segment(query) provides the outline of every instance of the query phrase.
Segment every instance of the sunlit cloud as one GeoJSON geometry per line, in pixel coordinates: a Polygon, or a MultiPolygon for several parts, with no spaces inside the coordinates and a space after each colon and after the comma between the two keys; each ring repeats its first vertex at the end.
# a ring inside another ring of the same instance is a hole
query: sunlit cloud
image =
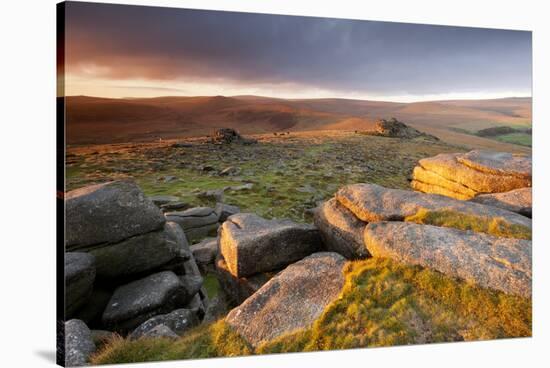
{"type": "Polygon", "coordinates": [[[531,36],[529,32],[330,19],[145,7],[84,3],[68,3],[66,31],[66,94],[114,97],[147,97],[163,95],[237,95],[250,94],[289,98],[310,98],[331,97],[409,101],[429,99],[490,98],[531,95],[531,36]]]}

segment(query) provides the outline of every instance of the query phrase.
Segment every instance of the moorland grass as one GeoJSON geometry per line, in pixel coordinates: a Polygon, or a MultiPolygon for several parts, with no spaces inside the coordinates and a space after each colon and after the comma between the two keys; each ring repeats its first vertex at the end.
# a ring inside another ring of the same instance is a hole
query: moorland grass
{"type": "Polygon", "coordinates": [[[441,143],[428,145],[420,141],[355,135],[351,133],[340,138],[322,134],[314,139],[298,137],[279,142],[262,142],[253,146],[231,145],[218,147],[213,151],[202,145],[179,149],[174,149],[167,145],[147,145],[117,150],[117,146],[107,146],[72,149],[71,161],[67,165],[67,189],[71,190],[90,184],[125,178],[133,178],[147,195],[174,195],[191,206],[213,206],[214,204],[196,196],[201,191],[241,186],[251,182],[252,188],[248,190],[226,190],[224,197],[224,203],[240,206],[242,212],[252,212],[267,218],[278,218],[287,217],[299,222],[311,222],[310,211],[320,201],[330,198],[339,187],[360,182],[368,182],[392,188],[409,189],[409,183],[407,179],[419,159],[445,152],[457,152],[461,149],[441,143]],[[237,167],[240,172],[234,176],[221,176],[216,173],[229,166],[237,167]],[[178,179],[167,183],[158,179],[169,175],[178,179]],[[214,170],[207,172],[196,168],[201,165],[211,166],[214,170]],[[302,188],[308,186],[313,190],[304,192],[302,188]],[[104,150],[116,150],[109,153],[104,150]]]}
{"type": "Polygon", "coordinates": [[[114,338],[98,351],[91,359],[91,364],[113,364],[185,359],[193,358],[224,357],[249,355],[253,353],[252,348],[222,320],[210,324],[198,327],[180,339],[174,340],[165,338],[128,340],[118,336],[114,338]]]}
{"type": "Polygon", "coordinates": [[[271,353],[341,349],[427,343],[531,336],[531,300],[481,288],[466,282],[456,280],[440,273],[419,267],[402,265],[388,259],[374,258],[349,262],[345,269],[346,281],[340,298],[331,303],[311,327],[282,336],[253,349],[228,326],[222,319],[208,326],[202,326],[176,341],[158,339],[130,341],[120,338],[114,339],[93,357],[92,363],[99,364],[213,357],[271,353]]]}
{"type": "Polygon", "coordinates": [[[510,224],[501,218],[489,218],[459,213],[449,210],[435,210],[420,209],[416,214],[405,218],[405,221],[431,225],[456,228],[462,230],[469,230],[488,234],[499,237],[505,237],[531,240],[532,232],[530,228],[517,224],[510,224]]]}

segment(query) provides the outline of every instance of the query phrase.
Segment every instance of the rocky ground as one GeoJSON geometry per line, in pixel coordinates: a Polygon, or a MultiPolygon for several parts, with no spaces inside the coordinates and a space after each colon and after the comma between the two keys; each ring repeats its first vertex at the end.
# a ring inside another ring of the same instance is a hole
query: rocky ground
{"type": "Polygon", "coordinates": [[[311,222],[310,210],[319,202],[328,198],[342,185],[360,182],[370,182],[394,188],[408,188],[412,170],[419,159],[446,152],[455,152],[465,150],[440,142],[427,141],[423,138],[405,139],[366,136],[349,132],[322,132],[256,135],[259,144],[215,145],[201,138],[151,143],[84,146],[68,147],[66,169],[68,190],[95,183],[124,178],[133,178],[147,195],[170,195],[192,207],[200,205],[211,206],[223,196],[223,201],[228,204],[239,206],[242,211],[253,212],[266,218],[287,217],[302,222],[311,222]]]}
{"type": "Polygon", "coordinates": [[[411,130],[405,136],[385,127],[382,137],[348,132],[282,133],[242,138],[227,129],[212,137],[155,143],[69,147],[67,157],[67,181],[70,191],[65,195],[67,218],[65,358],[68,365],[115,363],[331,349],[531,336],[531,160],[527,155],[464,150],[411,130]]]}

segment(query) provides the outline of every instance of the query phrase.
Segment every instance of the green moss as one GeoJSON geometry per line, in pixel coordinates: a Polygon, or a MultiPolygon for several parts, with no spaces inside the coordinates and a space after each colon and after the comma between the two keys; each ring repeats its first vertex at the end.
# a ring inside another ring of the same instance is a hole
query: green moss
{"type": "Polygon", "coordinates": [[[204,278],[204,282],[203,285],[206,289],[209,298],[211,299],[217,296],[219,292],[220,288],[220,285],[217,278],[212,273],[208,273],[204,278]]]}
{"type": "Polygon", "coordinates": [[[414,215],[405,218],[405,221],[438,226],[449,227],[465,230],[469,230],[488,234],[500,237],[516,238],[521,239],[531,239],[532,233],[530,228],[516,224],[510,224],[501,218],[488,218],[457,213],[449,210],[433,211],[421,209],[414,215]]]}
{"type": "Polygon", "coordinates": [[[93,363],[99,364],[243,355],[254,354],[326,350],[425,343],[531,336],[531,300],[480,288],[471,284],[456,280],[434,271],[422,268],[401,265],[388,259],[372,259],[349,262],[345,271],[346,280],[340,298],[331,303],[310,328],[293,332],[266,343],[254,350],[243,340],[222,320],[207,326],[201,326],[177,341],[155,340],[130,341],[119,338],[112,341],[93,358],[93,363]]]}

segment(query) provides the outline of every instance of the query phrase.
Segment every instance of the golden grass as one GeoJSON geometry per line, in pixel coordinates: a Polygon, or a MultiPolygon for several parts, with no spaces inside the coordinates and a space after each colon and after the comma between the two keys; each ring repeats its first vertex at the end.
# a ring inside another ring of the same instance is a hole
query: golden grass
{"type": "Polygon", "coordinates": [[[488,234],[500,237],[514,238],[531,240],[532,232],[530,228],[520,225],[507,223],[503,218],[488,218],[470,215],[461,214],[448,210],[442,210],[436,211],[421,209],[414,215],[405,218],[405,221],[438,226],[449,227],[464,230],[469,230],[488,234]]]}
{"type": "Polygon", "coordinates": [[[204,326],[199,326],[179,340],[172,340],[163,338],[151,339],[143,338],[134,341],[120,337],[116,337],[108,343],[92,357],[91,364],[109,364],[142,362],[197,358],[240,356],[252,354],[252,348],[237,334],[230,329],[221,319],[220,321],[204,326]]]}
{"type": "Polygon", "coordinates": [[[481,288],[424,268],[401,265],[388,259],[373,259],[350,262],[346,269],[346,282],[340,298],[331,303],[311,327],[291,333],[264,344],[254,350],[222,320],[207,326],[201,326],[179,340],[145,340],[129,341],[118,337],[93,357],[92,363],[99,364],[213,357],[271,353],[325,350],[469,340],[476,340],[531,336],[531,300],[481,288]]]}

